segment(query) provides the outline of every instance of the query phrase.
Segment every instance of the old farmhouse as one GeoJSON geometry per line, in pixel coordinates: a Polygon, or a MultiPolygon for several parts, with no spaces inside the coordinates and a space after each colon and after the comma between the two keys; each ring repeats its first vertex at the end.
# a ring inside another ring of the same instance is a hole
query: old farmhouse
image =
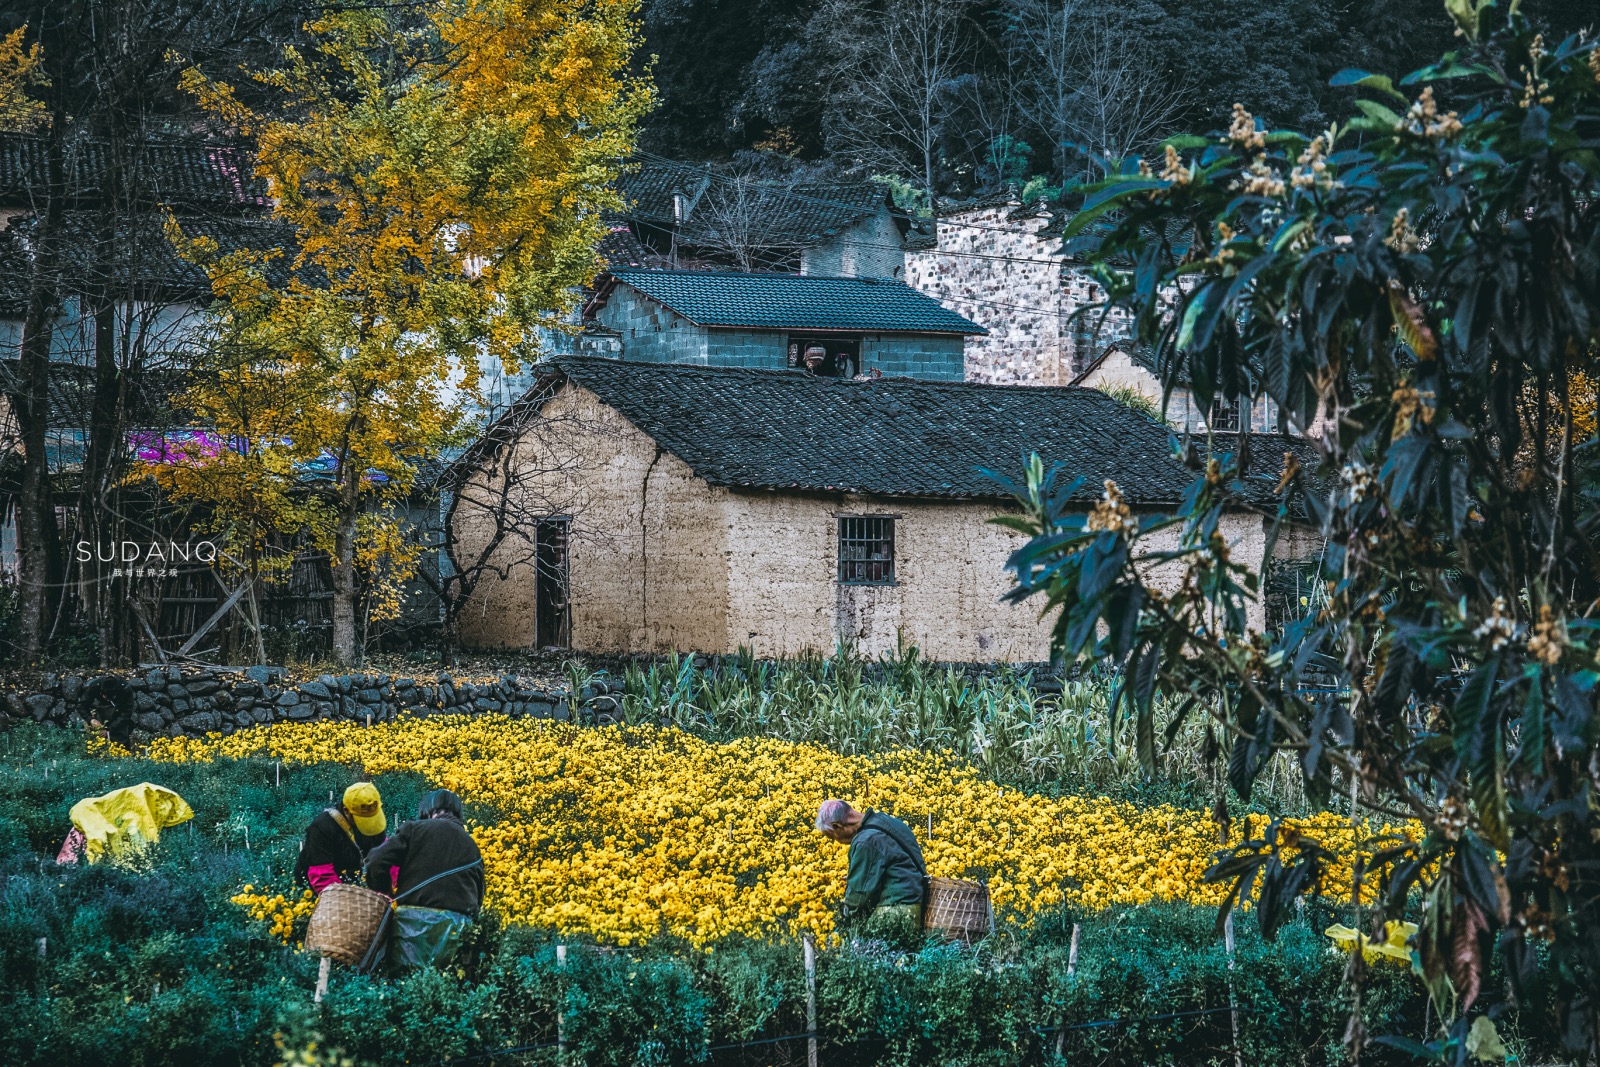
{"type": "MultiPolygon", "coordinates": [[[[587,652],[647,653],[683,650],[785,657],[846,642],[872,656],[892,651],[902,639],[934,658],[955,661],[1038,661],[1048,658],[1048,636],[1034,605],[1006,605],[1006,561],[1019,539],[987,521],[1008,508],[1007,494],[981,468],[1018,476],[1026,454],[1036,451],[1084,478],[1085,508],[1113,478],[1137,510],[1171,509],[1193,476],[1170,455],[1168,428],[1091,389],[992,386],[895,378],[847,380],[794,371],[651,364],[595,357],[567,357],[547,366],[537,386],[452,468],[456,556],[491,558],[460,612],[463,639],[481,647],[522,648],[562,643],[587,652]],[[524,526],[528,533],[496,543],[496,517],[480,504],[504,499],[508,477],[534,509],[558,499],[569,509],[524,526]]],[[[1225,517],[1234,559],[1259,569],[1266,542],[1262,515],[1244,510],[1225,517]]]]}

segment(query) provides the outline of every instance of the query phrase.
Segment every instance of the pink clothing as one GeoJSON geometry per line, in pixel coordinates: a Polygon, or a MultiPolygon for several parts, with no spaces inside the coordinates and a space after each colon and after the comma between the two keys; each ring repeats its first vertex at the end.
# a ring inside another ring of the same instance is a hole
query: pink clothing
{"type": "Polygon", "coordinates": [[[84,854],[87,842],[84,834],[74,826],[67,836],[56,858],[57,865],[75,865],[84,854]]]}
{"type": "Polygon", "coordinates": [[[339,883],[340,879],[332,863],[310,866],[307,871],[307,878],[314,894],[319,895],[330,885],[339,883]]]}
{"type": "MultiPolygon", "coordinates": [[[[333,863],[310,866],[307,870],[307,878],[314,894],[319,895],[330,885],[341,882],[333,863]]],[[[391,880],[393,884],[398,885],[399,867],[391,867],[391,880]]]]}

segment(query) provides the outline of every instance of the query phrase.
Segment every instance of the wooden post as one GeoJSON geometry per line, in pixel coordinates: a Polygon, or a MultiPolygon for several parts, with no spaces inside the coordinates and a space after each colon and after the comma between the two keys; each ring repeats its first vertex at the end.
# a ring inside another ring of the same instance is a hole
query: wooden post
{"type": "MultiPolygon", "coordinates": [[[[1071,936],[1067,969],[1067,974],[1069,981],[1075,976],[1076,965],[1079,951],[1080,924],[1074,923],[1071,936]]],[[[1058,1016],[1058,1025],[1055,1044],[1055,1053],[1058,1060],[1064,1056],[1065,1026],[1065,1016],[1058,1016]]]]}
{"type": "Polygon", "coordinates": [[[927,838],[931,841],[933,837],[933,816],[931,812],[927,816],[927,838]]]}
{"type": "Polygon", "coordinates": [[[816,976],[816,948],[813,935],[808,932],[803,935],[803,948],[806,985],[806,1023],[808,1035],[807,1046],[807,1067],[818,1067],[818,1045],[816,1036],[817,1020],[816,976]]]}
{"type": "Polygon", "coordinates": [[[37,949],[39,958],[44,960],[47,956],[47,937],[41,937],[37,939],[37,949]]]}
{"type": "MultiPolygon", "coordinates": [[[[558,1007],[557,1016],[557,1056],[558,1064],[564,1064],[566,1060],[567,1049],[564,1022],[564,1010],[558,1007]]],[[[556,957],[558,976],[564,976],[567,958],[567,946],[563,944],[556,944],[556,957]]],[[[565,981],[558,979],[558,993],[564,999],[565,989],[565,981]]]]}
{"type": "Polygon", "coordinates": [[[1234,967],[1234,947],[1233,912],[1231,907],[1224,921],[1224,938],[1227,957],[1227,968],[1229,972],[1229,1003],[1235,1067],[1243,1067],[1242,1055],[1239,1042],[1239,1027],[1238,1012],[1232,974],[1234,967]]]}
{"type": "Polygon", "coordinates": [[[320,961],[317,984],[314,996],[314,1003],[320,1003],[325,995],[328,988],[331,965],[331,957],[323,956],[320,961]]]}
{"type": "Polygon", "coordinates": [[[370,711],[366,713],[365,720],[366,728],[370,729],[372,725],[372,715],[370,711]]]}
{"type": "Polygon", "coordinates": [[[281,788],[281,759],[275,761],[275,788],[281,788]]]}

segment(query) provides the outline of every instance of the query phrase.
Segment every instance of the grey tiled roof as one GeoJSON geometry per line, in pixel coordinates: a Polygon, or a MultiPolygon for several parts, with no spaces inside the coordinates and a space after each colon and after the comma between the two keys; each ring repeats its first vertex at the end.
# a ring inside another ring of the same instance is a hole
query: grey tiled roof
{"type": "Polygon", "coordinates": [[[711,179],[708,165],[654,161],[633,163],[618,181],[618,189],[625,203],[623,217],[670,227],[675,221],[674,194],[683,194],[692,206],[709,185],[711,179]]]}
{"type": "MultiPolygon", "coordinates": [[[[105,237],[99,229],[99,213],[74,210],[63,219],[65,262],[61,269],[61,291],[82,294],[104,284],[117,292],[139,292],[170,299],[205,298],[212,290],[204,270],[180,256],[165,231],[165,220],[152,212],[134,220],[119,220],[109,247],[97,256],[95,243],[105,237]]],[[[221,254],[248,250],[280,253],[265,265],[267,280],[277,288],[288,285],[295,251],[293,227],[273,220],[206,216],[178,218],[178,224],[185,235],[213,240],[221,254]]],[[[38,221],[29,215],[14,221],[0,236],[0,317],[20,317],[26,308],[29,262],[24,247],[38,221]]],[[[322,277],[309,269],[304,276],[309,280],[322,277]]]]}
{"type": "MultiPolygon", "coordinates": [[[[901,282],[876,279],[723,271],[613,269],[608,276],[630,286],[697,325],[775,329],[815,329],[979,335],[988,331],[901,282]]],[[[603,303],[609,292],[609,284],[602,285],[596,300],[603,303]]]]}
{"type": "Polygon", "coordinates": [[[886,187],[871,181],[823,181],[791,182],[733,178],[706,165],[661,161],[640,162],[619,180],[619,189],[627,205],[623,217],[663,227],[677,226],[681,241],[689,245],[716,240],[717,220],[731,210],[750,217],[750,243],[791,249],[809,247],[890,206],[886,187]],[[674,194],[686,197],[689,217],[680,221],[675,218],[674,194]]]}
{"type": "Polygon", "coordinates": [[[743,190],[732,184],[714,181],[694,210],[682,232],[685,240],[692,243],[699,239],[714,240],[720,213],[739,212],[738,197],[750,198],[742,208],[752,216],[751,238],[757,243],[790,248],[811,247],[878,212],[889,209],[888,194],[883,186],[872,182],[748,183],[743,190]]]}
{"type": "MultiPolygon", "coordinates": [[[[254,161],[250,150],[232,145],[172,141],[125,145],[121,165],[134,171],[126,186],[146,194],[150,203],[218,208],[255,209],[267,206],[266,189],[253,175],[254,161]]],[[[0,132],[0,203],[29,206],[35,198],[33,194],[47,179],[45,140],[28,134],[0,132]]],[[[105,178],[113,165],[106,143],[82,140],[66,145],[64,160],[71,195],[82,201],[96,201],[106,195],[105,178]]]]}
{"type": "Polygon", "coordinates": [[[1003,499],[1007,494],[979,469],[990,469],[1016,479],[1029,452],[1065,465],[1065,477],[1084,476],[1081,499],[1097,498],[1107,477],[1117,481],[1132,504],[1175,504],[1194,476],[1171,455],[1168,428],[1093,390],[949,383],[900,378],[850,380],[816,377],[801,371],[752,370],[638,363],[594,357],[561,357],[555,365],[559,373],[588,389],[711,484],[741,489],[847,492],[890,496],[1003,499]]]}

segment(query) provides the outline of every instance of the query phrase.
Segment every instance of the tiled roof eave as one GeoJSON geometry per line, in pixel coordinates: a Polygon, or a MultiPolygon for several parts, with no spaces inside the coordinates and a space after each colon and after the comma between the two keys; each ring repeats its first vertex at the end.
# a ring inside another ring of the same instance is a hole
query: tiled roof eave
{"type": "MultiPolygon", "coordinates": [[[[712,486],[738,492],[777,494],[852,495],[894,500],[968,501],[986,503],[1017,504],[1016,498],[1000,489],[992,491],[962,490],[940,490],[929,488],[885,488],[866,485],[838,485],[792,482],[762,482],[730,480],[704,473],[691,460],[678,456],[703,481],[712,486]]],[[[1178,497],[1167,499],[1142,498],[1131,505],[1136,511],[1147,512],[1177,507],[1181,502],[1178,497]]],[[[1086,508],[1099,499],[1098,493],[1086,492],[1070,499],[1082,502],[1086,508]]]]}
{"type": "MultiPolygon", "coordinates": [[[[823,332],[858,333],[890,333],[945,337],[979,336],[980,334],[964,331],[931,329],[926,327],[881,326],[863,327],[818,325],[813,322],[796,321],[783,323],[728,322],[698,322],[673,309],[668,308],[691,324],[709,329],[750,330],[805,330],[823,332]]],[[[983,330],[982,335],[986,335],[989,331],[983,330]]]]}

